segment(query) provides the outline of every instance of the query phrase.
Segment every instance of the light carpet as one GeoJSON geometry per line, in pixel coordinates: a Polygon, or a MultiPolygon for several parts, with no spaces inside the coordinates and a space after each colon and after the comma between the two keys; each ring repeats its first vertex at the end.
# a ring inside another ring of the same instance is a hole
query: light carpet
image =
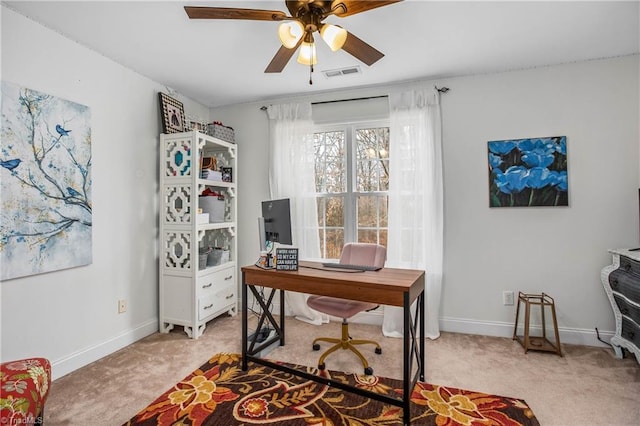
{"type": "MultiPolygon", "coordinates": [[[[637,426],[640,415],[640,366],[633,355],[619,361],[610,348],[562,344],[563,357],[548,353],[529,352],[525,354],[520,344],[508,338],[444,332],[437,340],[425,340],[425,378],[427,382],[462,389],[476,390],[495,395],[505,395],[524,399],[543,426],[637,426]]],[[[49,426],[116,426],[124,423],[168,389],[200,366],[214,354],[222,352],[237,353],[241,351],[240,339],[241,315],[233,317],[223,316],[209,322],[203,336],[196,340],[190,339],[178,328],[167,334],[156,333],[54,381],[45,410],[45,424],[49,426]]],[[[340,336],[340,322],[314,326],[287,317],[286,346],[275,348],[267,357],[295,364],[314,366],[320,354],[311,348],[314,336],[340,336]]],[[[376,375],[393,378],[402,378],[402,339],[384,338],[378,326],[352,323],[349,328],[354,337],[377,340],[383,347],[382,355],[366,354],[376,375]]],[[[348,372],[363,372],[358,358],[343,351],[327,358],[327,369],[348,372]]]]}

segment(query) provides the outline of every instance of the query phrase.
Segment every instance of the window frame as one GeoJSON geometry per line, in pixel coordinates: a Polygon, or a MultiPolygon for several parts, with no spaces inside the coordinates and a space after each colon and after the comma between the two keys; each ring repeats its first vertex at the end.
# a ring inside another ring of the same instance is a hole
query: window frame
{"type": "MultiPolygon", "coordinates": [[[[357,183],[356,134],[359,129],[390,128],[390,119],[377,119],[375,120],[357,120],[334,123],[318,124],[313,126],[313,133],[344,132],[345,169],[346,175],[344,192],[337,193],[323,192],[315,192],[318,207],[321,199],[328,199],[332,197],[343,197],[343,238],[345,243],[358,241],[358,198],[362,195],[379,197],[388,195],[388,190],[363,192],[356,191],[357,183]]],[[[318,231],[324,230],[325,241],[321,240],[321,257],[325,259],[326,251],[326,240],[327,230],[340,228],[326,225],[326,216],[319,218],[318,231]]],[[[380,229],[386,229],[378,227],[373,228],[379,233],[380,229]]],[[[363,229],[372,229],[370,226],[363,229]]],[[[386,228],[388,233],[388,223],[386,228]]]]}

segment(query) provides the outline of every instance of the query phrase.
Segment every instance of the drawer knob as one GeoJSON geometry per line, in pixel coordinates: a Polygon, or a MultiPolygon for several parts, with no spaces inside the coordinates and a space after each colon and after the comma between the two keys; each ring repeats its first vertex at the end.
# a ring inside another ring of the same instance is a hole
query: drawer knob
{"type": "Polygon", "coordinates": [[[202,288],[205,289],[203,288],[208,288],[212,286],[212,283],[208,283],[210,284],[203,285],[202,288]]]}
{"type": "Polygon", "coordinates": [[[226,299],[229,299],[235,296],[234,295],[233,292],[231,295],[230,293],[227,297],[226,295],[226,299]]]}
{"type": "Polygon", "coordinates": [[[202,309],[208,310],[206,309],[209,309],[213,307],[213,304],[211,304],[206,306],[202,309]]]}
{"type": "Polygon", "coordinates": [[[233,275],[231,275],[224,278],[225,282],[227,280],[229,280],[233,278],[233,275]]]}

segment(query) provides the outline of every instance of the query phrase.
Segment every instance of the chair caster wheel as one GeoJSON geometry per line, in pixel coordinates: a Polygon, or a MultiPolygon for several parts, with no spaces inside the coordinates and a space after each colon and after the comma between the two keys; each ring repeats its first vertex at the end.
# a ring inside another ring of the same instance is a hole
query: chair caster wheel
{"type": "Polygon", "coordinates": [[[321,363],[323,364],[319,364],[318,367],[319,370],[325,370],[325,363],[321,363]]]}
{"type": "Polygon", "coordinates": [[[373,375],[373,369],[370,367],[368,367],[364,369],[364,374],[367,375],[373,375]]]}
{"type": "Polygon", "coordinates": [[[316,343],[317,344],[313,344],[313,347],[312,347],[314,351],[316,351],[320,350],[320,345],[316,343]]]}
{"type": "Polygon", "coordinates": [[[380,354],[382,353],[382,349],[381,347],[377,347],[376,349],[375,347],[375,352],[376,354],[380,354]]]}

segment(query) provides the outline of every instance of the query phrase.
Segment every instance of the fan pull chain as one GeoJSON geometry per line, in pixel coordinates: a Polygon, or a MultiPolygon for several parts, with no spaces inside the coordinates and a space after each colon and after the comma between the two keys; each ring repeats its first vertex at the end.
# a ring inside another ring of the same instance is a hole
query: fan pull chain
{"type": "Polygon", "coordinates": [[[312,78],[312,74],[314,70],[314,65],[313,67],[314,61],[314,54],[313,56],[314,51],[315,50],[311,49],[310,58],[310,71],[309,84],[312,85],[313,83],[312,78]]]}

